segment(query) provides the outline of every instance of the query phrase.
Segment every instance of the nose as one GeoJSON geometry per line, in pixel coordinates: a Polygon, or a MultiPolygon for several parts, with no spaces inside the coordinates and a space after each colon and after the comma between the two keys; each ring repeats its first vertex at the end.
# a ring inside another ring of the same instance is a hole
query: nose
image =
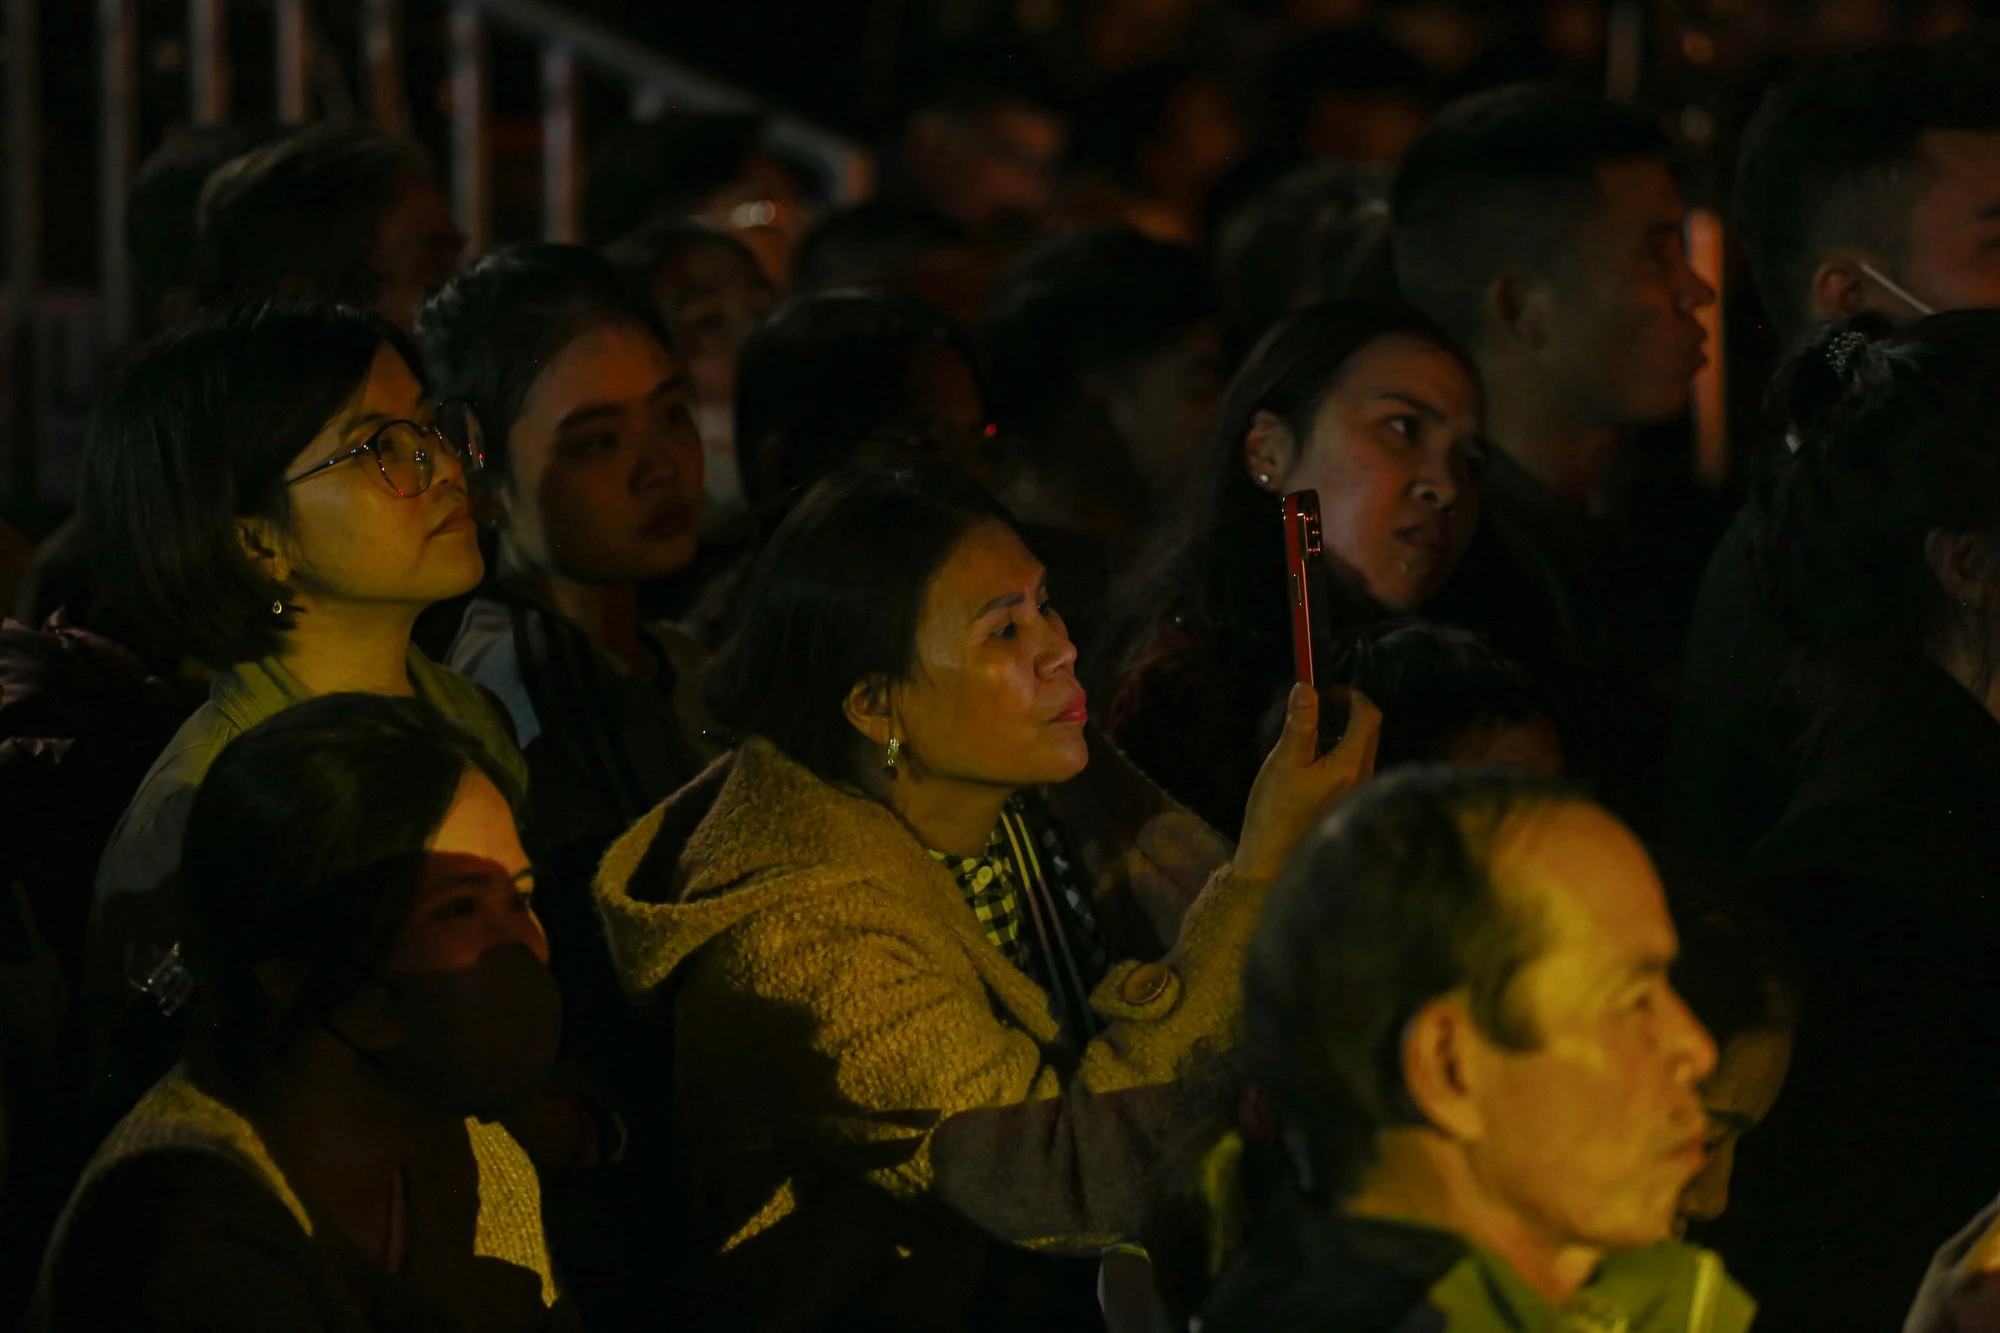
{"type": "Polygon", "coordinates": [[[1683,309],[1690,313],[1713,305],[1717,299],[1717,290],[1689,265],[1684,259],[1682,263],[1683,275],[1681,303],[1683,309]]]}
{"type": "Polygon", "coordinates": [[[1456,448],[1447,447],[1441,450],[1427,452],[1424,457],[1424,468],[1412,487],[1412,493],[1421,501],[1441,514],[1451,514],[1457,506],[1460,496],[1456,448]]]}
{"type": "Polygon", "coordinates": [[[1077,650],[1061,620],[1045,616],[1040,618],[1043,633],[1048,636],[1046,642],[1039,646],[1036,659],[1038,674],[1046,678],[1057,676],[1072,670],[1077,659],[1077,650]]]}
{"type": "Polygon", "coordinates": [[[1673,1052],[1683,1062],[1686,1081],[1691,1086],[1698,1084],[1714,1070],[1718,1060],[1718,1050],[1711,1036],[1677,993],[1669,991],[1672,997],[1669,1021],[1673,1028],[1669,1036],[1673,1052]]]}

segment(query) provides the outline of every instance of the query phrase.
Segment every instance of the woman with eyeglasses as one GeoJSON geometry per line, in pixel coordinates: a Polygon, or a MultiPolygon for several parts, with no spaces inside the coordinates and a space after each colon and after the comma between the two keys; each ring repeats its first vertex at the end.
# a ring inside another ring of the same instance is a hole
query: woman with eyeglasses
{"type": "Polygon", "coordinates": [[[217,673],[207,702],[180,728],[144,779],[116,828],[99,865],[86,991],[102,1020],[137,987],[168,1011],[179,1007],[186,983],[171,950],[178,936],[177,896],[166,885],[178,866],[186,816],[206,772],[225,745],[255,724],[306,698],[344,691],[422,698],[469,732],[497,766],[525,784],[527,771],[504,714],[469,681],[424,657],[410,642],[411,627],[425,606],[469,591],[483,574],[460,449],[441,432],[408,338],[378,317],[344,306],[273,300],[202,315],[142,352],[93,414],[85,450],[82,505],[100,534],[104,581],[139,620],[167,626],[217,673]]]}

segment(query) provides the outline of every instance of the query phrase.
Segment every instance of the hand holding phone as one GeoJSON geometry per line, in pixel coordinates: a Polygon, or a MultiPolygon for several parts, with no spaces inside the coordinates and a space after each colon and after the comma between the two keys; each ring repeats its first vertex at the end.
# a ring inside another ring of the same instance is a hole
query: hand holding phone
{"type": "Polygon", "coordinates": [[[1285,494],[1282,503],[1295,676],[1296,680],[1314,687],[1320,698],[1318,752],[1323,754],[1338,744],[1348,724],[1349,710],[1347,692],[1330,681],[1323,683],[1318,679],[1322,665],[1331,662],[1331,618],[1327,593],[1320,510],[1316,490],[1306,489],[1285,494]]]}

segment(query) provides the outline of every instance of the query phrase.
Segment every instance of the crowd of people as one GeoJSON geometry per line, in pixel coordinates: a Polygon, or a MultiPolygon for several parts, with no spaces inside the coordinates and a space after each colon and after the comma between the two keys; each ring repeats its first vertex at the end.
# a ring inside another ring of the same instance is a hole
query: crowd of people
{"type": "MultiPolygon", "coordinates": [[[[0,637],[1,1300],[56,1330],[981,1329],[1174,1332],[2000,1330],[2000,308],[2000,34],[1977,28],[1935,44],[1871,48],[1775,87],[1745,131],[1726,216],[1783,353],[1736,515],[1693,484],[1687,416],[1716,290],[1691,267],[1678,141],[1649,115],[1561,82],[1507,83],[1423,112],[1385,155],[1336,146],[1249,195],[1202,241],[1222,162],[1159,219],[1075,226],[1003,172],[833,210],[786,246],[715,223],[680,183],[593,196],[618,233],[468,255],[430,164],[412,143],[357,125],[187,135],[147,164],[129,221],[153,333],[125,357],[91,414],[77,514],[43,543],[0,637]],[[1282,497],[1317,494],[1327,595],[1316,682],[1298,680],[1282,497]]],[[[1155,177],[1174,98],[1137,81],[1106,98],[1159,113],[1125,147],[1155,177]]]]}

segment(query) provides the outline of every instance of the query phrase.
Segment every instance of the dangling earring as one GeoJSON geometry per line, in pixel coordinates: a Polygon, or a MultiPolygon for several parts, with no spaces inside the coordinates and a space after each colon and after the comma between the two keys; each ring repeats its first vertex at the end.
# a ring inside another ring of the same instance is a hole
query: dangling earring
{"type": "Polygon", "coordinates": [[[892,780],[898,776],[898,758],[902,743],[899,738],[892,737],[887,743],[885,748],[883,769],[886,777],[892,780]]]}
{"type": "Polygon", "coordinates": [[[275,616],[283,616],[285,609],[281,600],[275,600],[271,607],[271,613],[275,616]]]}

